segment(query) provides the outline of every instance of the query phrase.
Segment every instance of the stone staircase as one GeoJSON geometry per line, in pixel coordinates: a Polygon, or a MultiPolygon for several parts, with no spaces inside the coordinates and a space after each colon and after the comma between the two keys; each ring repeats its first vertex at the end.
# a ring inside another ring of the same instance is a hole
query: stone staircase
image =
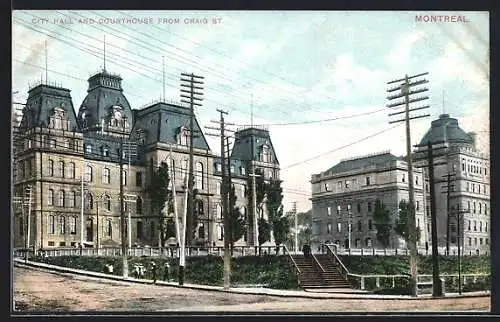
{"type": "Polygon", "coordinates": [[[331,260],[327,256],[329,255],[314,255],[325,271],[323,272],[318,266],[312,257],[305,257],[302,255],[291,255],[301,272],[299,278],[300,286],[303,288],[350,288],[349,284],[343,278],[331,260]]]}
{"type": "Polygon", "coordinates": [[[350,288],[350,286],[341,274],[339,270],[331,258],[329,254],[317,254],[315,256],[325,271],[322,274],[323,280],[325,285],[330,288],[350,288]]]}

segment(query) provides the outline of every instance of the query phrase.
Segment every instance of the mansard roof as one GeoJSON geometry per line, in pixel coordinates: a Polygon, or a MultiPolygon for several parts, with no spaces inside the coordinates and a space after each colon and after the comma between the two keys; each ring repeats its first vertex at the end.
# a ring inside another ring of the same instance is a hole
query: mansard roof
{"type": "Polygon", "coordinates": [[[62,112],[68,123],[64,130],[80,132],[80,128],[77,121],[69,89],[53,85],[43,84],[39,84],[29,90],[26,105],[23,111],[23,117],[21,121],[21,129],[28,129],[39,126],[46,127],[50,126],[50,118],[58,111],[62,112]]]}
{"type": "MultiPolygon", "coordinates": [[[[159,102],[140,110],[134,110],[134,115],[135,121],[133,131],[133,135],[140,135],[137,133],[141,132],[144,140],[144,145],[148,145],[158,143],[177,144],[177,137],[182,128],[189,129],[190,121],[190,109],[186,107],[172,103],[159,102]]],[[[211,150],[204,136],[198,121],[195,116],[194,121],[194,135],[193,144],[194,148],[204,150],[211,150]]]]}

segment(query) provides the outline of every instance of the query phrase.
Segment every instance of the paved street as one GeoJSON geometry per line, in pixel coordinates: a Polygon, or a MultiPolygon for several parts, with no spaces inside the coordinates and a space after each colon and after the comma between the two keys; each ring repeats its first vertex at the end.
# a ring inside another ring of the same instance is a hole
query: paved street
{"type": "Polygon", "coordinates": [[[490,297],[477,297],[419,300],[328,299],[286,298],[262,295],[249,295],[161,286],[113,281],[67,274],[55,274],[45,271],[14,267],[14,298],[17,310],[25,312],[36,311],[50,312],[73,311],[197,311],[252,312],[274,311],[293,312],[383,312],[406,311],[424,311],[429,312],[446,311],[489,312],[490,297]]]}

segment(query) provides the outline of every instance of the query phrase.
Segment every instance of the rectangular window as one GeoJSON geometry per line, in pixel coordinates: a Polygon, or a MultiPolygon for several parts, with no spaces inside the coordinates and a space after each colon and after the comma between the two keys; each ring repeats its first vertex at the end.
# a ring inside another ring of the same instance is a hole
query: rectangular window
{"type": "Polygon", "coordinates": [[[372,230],[372,220],[368,220],[368,229],[371,230],[372,230]]]}
{"type": "Polygon", "coordinates": [[[337,215],[340,215],[341,210],[341,206],[339,205],[337,205],[337,215]]]}
{"type": "Polygon", "coordinates": [[[351,212],[351,204],[348,204],[347,207],[347,211],[349,215],[351,212]]]}
{"type": "Polygon", "coordinates": [[[420,207],[419,206],[419,202],[417,199],[416,204],[416,210],[418,211],[420,207]]]}
{"type": "Polygon", "coordinates": [[[405,175],[403,172],[402,177],[402,181],[404,184],[405,180],[405,175]]]}
{"type": "Polygon", "coordinates": [[[59,243],[59,246],[63,247],[66,246],[66,242],[62,241],[59,243]]]}
{"type": "Polygon", "coordinates": [[[341,232],[341,226],[342,226],[340,222],[338,222],[337,225],[337,232],[341,232]]]}
{"type": "Polygon", "coordinates": [[[357,205],[357,212],[360,213],[361,211],[361,203],[358,202],[357,205]]]}
{"type": "Polygon", "coordinates": [[[332,213],[331,212],[332,208],[331,210],[331,206],[328,206],[327,209],[327,215],[330,216],[331,216],[332,213]]]}
{"type": "Polygon", "coordinates": [[[352,179],[352,186],[354,189],[357,185],[357,179],[352,179]]]}
{"type": "Polygon", "coordinates": [[[142,185],[142,172],[136,172],[136,185],[137,187],[141,187],[142,185]]]}
{"type": "Polygon", "coordinates": [[[332,226],[331,222],[330,224],[329,222],[327,225],[327,234],[331,234],[332,226]]]}
{"type": "Polygon", "coordinates": [[[53,241],[48,241],[48,246],[55,246],[55,242],[53,241]]]}
{"type": "Polygon", "coordinates": [[[466,185],[466,191],[469,192],[469,182],[467,182],[466,185]]]}
{"type": "Polygon", "coordinates": [[[472,246],[472,238],[469,237],[468,240],[468,245],[471,246],[472,246]]]}
{"type": "Polygon", "coordinates": [[[370,185],[370,177],[366,177],[366,184],[367,186],[370,185]]]}
{"type": "Polygon", "coordinates": [[[342,181],[338,181],[337,183],[337,187],[339,191],[342,189],[342,181]]]}
{"type": "Polygon", "coordinates": [[[368,212],[371,212],[372,210],[372,203],[370,202],[367,203],[367,208],[368,212]]]}
{"type": "Polygon", "coordinates": [[[345,188],[349,189],[350,187],[350,180],[346,180],[345,183],[345,188]]]}
{"type": "Polygon", "coordinates": [[[217,232],[218,240],[221,241],[225,238],[224,237],[223,227],[219,225],[218,227],[217,225],[217,232]]]}
{"type": "Polygon", "coordinates": [[[143,225],[142,221],[138,221],[137,224],[136,231],[137,237],[138,239],[142,239],[143,231],[143,225]]]}
{"type": "Polygon", "coordinates": [[[328,193],[329,189],[329,184],[327,183],[324,184],[325,191],[327,191],[328,193]]]}

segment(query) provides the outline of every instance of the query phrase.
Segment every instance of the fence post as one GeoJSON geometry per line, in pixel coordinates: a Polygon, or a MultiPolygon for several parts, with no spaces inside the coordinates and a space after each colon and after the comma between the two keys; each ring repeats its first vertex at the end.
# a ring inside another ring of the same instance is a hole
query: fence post
{"type": "Polygon", "coordinates": [[[387,254],[387,250],[388,249],[384,248],[384,253],[385,257],[387,254]]]}
{"type": "Polygon", "coordinates": [[[365,290],[365,277],[363,276],[361,276],[361,290],[365,290]]]}
{"type": "Polygon", "coordinates": [[[373,255],[375,255],[375,248],[372,248],[373,255]]]}
{"type": "Polygon", "coordinates": [[[361,254],[363,257],[363,248],[361,248],[361,254]]]}
{"type": "Polygon", "coordinates": [[[379,288],[380,288],[380,276],[377,276],[376,279],[376,287],[379,288]]]}
{"type": "Polygon", "coordinates": [[[395,288],[395,276],[392,276],[392,288],[395,288]]]}

